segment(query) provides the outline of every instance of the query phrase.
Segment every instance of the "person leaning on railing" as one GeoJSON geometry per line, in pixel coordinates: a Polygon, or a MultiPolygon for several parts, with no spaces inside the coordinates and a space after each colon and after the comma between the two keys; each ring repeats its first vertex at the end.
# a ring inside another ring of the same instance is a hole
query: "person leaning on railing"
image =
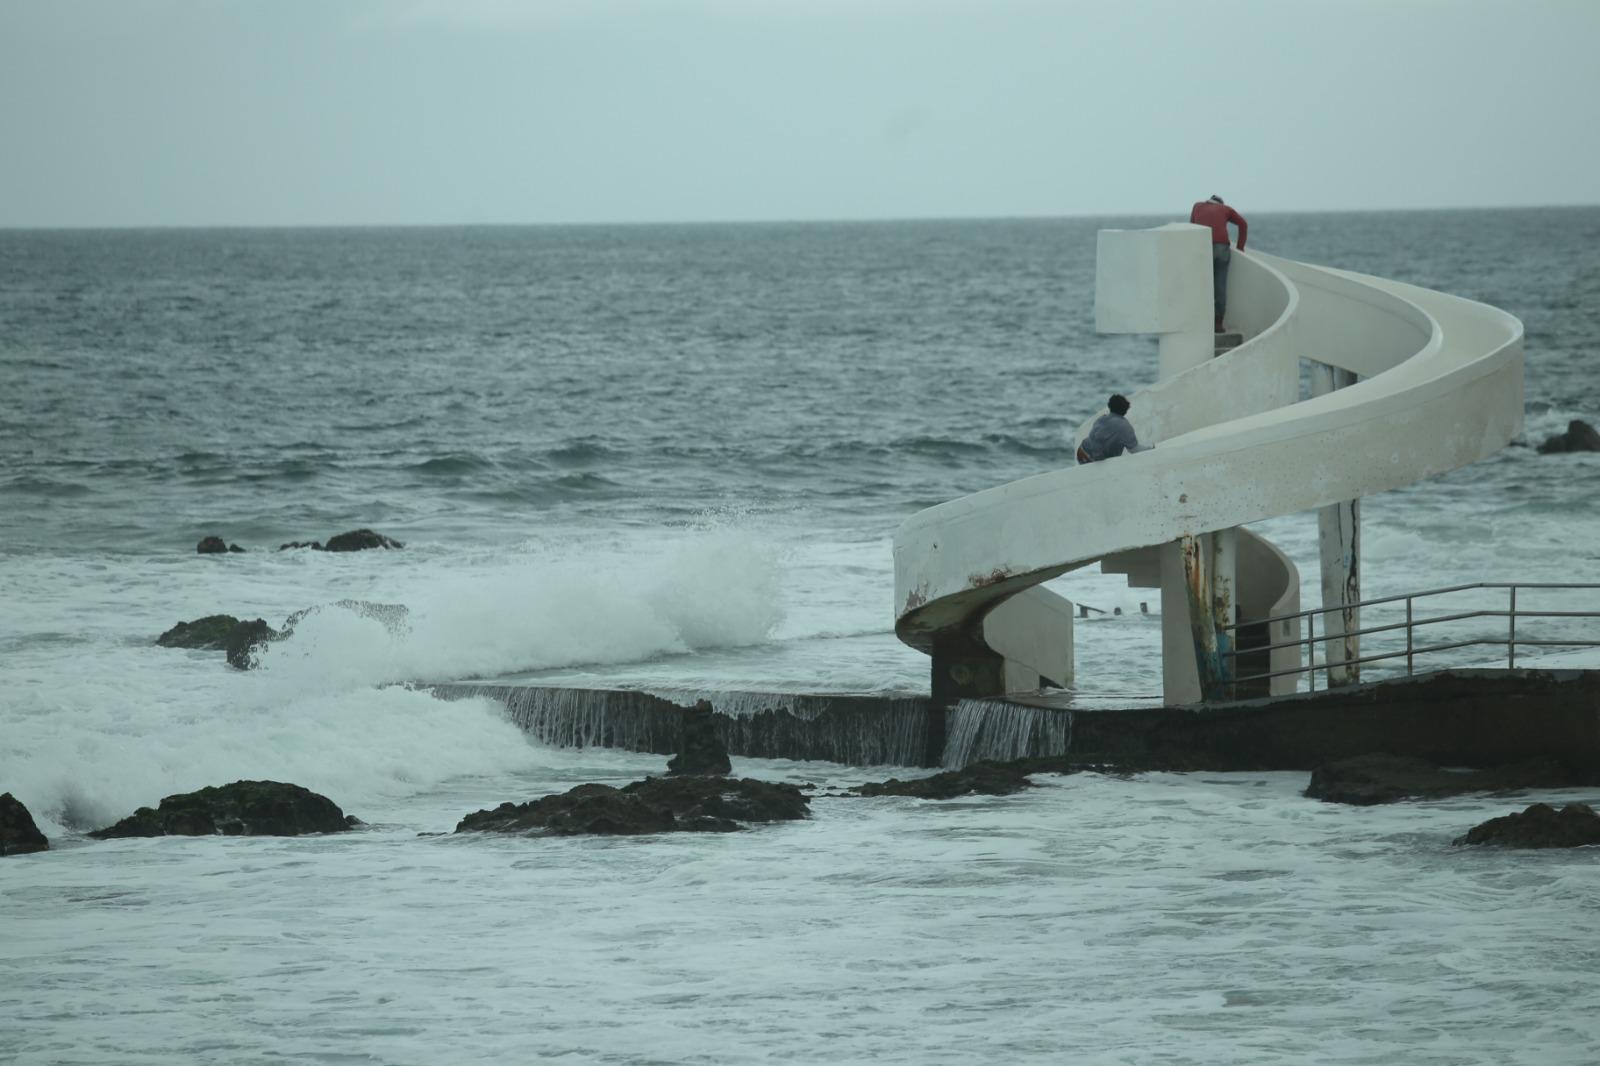
{"type": "Polygon", "coordinates": [[[1131,453],[1151,449],[1153,445],[1141,445],[1132,426],[1125,416],[1131,405],[1122,394],[1113,394],[1108,401],[1109,413],[1099,417],[1077,449],[1076,456],[1079,464],[1098,461],[1122,455],[1126,451],[1131,453]]]}
{"type": "Polygon", "coordinates": [[[1215,332],[1224,333],[1223,317],[1225,312],[1227,276],[1231,258],[1230,236],[1228,226],[1231,222],[1238,230],[1238,250],[1244,251],[1249,227],[1244,217],[1225,203],[1220,196],[1213,195],[1207,201],[1197,202],[1191,210],[1190,222],[1210,228],[1212,232],[1215,332]]]}

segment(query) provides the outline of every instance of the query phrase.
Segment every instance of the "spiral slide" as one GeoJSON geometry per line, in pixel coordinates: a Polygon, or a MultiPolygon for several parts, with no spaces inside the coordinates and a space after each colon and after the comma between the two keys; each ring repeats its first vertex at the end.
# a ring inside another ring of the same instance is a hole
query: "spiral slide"
{"type": "MultiPolygon", "coordinates": [[[[905,643],[931,654],[935,699],[951,700],[1073,684],[1072,604],[1040,584],[1093,562],[1139,586],[1161,588],[1164,700],[1171,706],[1216,698],[1217,650],[1238,652],[1221,670],[1273,675],[1255,694],[1294,692],[1301,659],[1297,621],[1259,621],[1299,610],[1299,575],[1284,555],[1242,524],[1312,510],[1321,520],[1323,608],[1359,600],[1358,499],[1464,466],[1499,450],[1522,429],[1522,324],[1494,307],[1415,286],[1251,252],[1235,253],[1229,281],[1228,323],[1242,342],[1223,352],[1212,332],[1210,236],[1201,226],[1175,224],[1149,230],[1100,232],[1097,249],[1096,324],[1100,332],[1158,334],[1161,370],[1157,383],[1132,395],[1130,418],[1148,451],[1026,478],[923,510],[903,523],[895,537],[897,633],[905,643]],[[1309,364],[1313,396],[1301,398],[1302,363],[1309,364]]],[[[1325,653],[1356,658],[1354,637],[1325,653]]]]}

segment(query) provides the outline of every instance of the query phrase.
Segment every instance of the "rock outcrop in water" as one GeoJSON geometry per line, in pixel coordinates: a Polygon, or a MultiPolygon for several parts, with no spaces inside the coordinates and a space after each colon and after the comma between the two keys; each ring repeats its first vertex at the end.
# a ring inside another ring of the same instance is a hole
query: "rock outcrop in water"
{"type": "Polygon", "coordinates": [[[240,626],[266,625],[265,620],[258,619],[253,622],[244,622],[230,615],[219,614],[200,618],[190,622],[180,622],[157,638],[157,645],[163,647],[193,649],[226,649],[240,626]]]}
{"type": "Polygon", "coordinates": [[[235,544],[228,544],[221,537],[213,535],[202,538],[199,542],[196,549],[199,554],[242,553],[246,550],[235,544]]]}
{"type": "Polygon", "coordinates": [[[1551,437],[1538,446],[1537,451],[1541,454],[1587,451],[1591,452],[1600,451],[1600,431],[1590,424],[1582,420],[1570,420],[1565,432],[1551,437]]]}
{"type": "Polygon", "coordinates": [[[1005,762],[983,761],[973,763],[959,769],[937,773],[927,777],[907,780],[893,778],[887,781],[860,785],[849,791],[862,797],[903,796],[942,800],[968,795],[1009,795],[1033,786],[1028,773],[1044,771],[1029,769],[1029,764],[1037,760],[1017,760],[1005,762]]]}
{"type": "Polygon", "coordinates": [[[88,834],[100,839],[173,835],[272,835],[285,836],[346,831],[353,823],[330,799],[297,785],[270,781],[238,781],[227,785],[208,787],[189,793],[162,798],[158,809],[144,807],[114,825],[88,834]]]}
{"type": "MultiPolygon", "coordinates": [[[[253,669],[259,650],[267,644],[290,637],[299,622],[322,607],[301,609],[288,617],[282,629],[274,629],[263,619],[243,621],[229,615],[212,615],[189,622],[180,622],[159,637],[156,643],[163,647],[224,650],[227,663],[239,670],[253,669]]],[[[405,605],[346,599],[325,606],[338,607],[381,622],[390,632],[399,632],[406,624],[410,613],[405,605]]]]}
{"type": "Polygon", "coordinates": [[[1570,803],[1558,811],[1548,804],[1536,803],[1521,812],[1489,820],[1479,825],[1454,841],[1455,845],[1480,845],[1529,849],[1574,847],[1600,845],[1600,815],[1583,803],[1570,803]]]}
{"type": "Polygon", "coordinates": [[[249,670],[255,666],[257,650],[272,641],[280,639],[287,634],[273,629],[263,620],[257,619],[250,622],[242,623],[234,629],[226,645],[226,660],[230,666],[240,670],[249,670]]]}
{"type": "Polygon", "coordinates": [[[731,772],[731,763],[726,746],[716,731],[713,718],[714,710],[708,701],[701,699],[692,707],[683,708],[676,754],[668,763],[668,775],[725,775],[731,772]]]}
{"type": "Polygon", "coordinates": [[[1382,754],[1371,754],[1325,764],[1313,770],[1305,795],[1310,798],[1354,805],[1377,805],[1409,799],[1430,799],[1472,792],[1500,792],[1539,788],[1568,788],[1594,783],[1595,775],[1577,772],[1564,764],[1549,760],[1538,760],[1479,770],[1446,770],[1423,759],[1382,754]]]}
{"type": "Polygon", "coordinates": [[[48,840],[38,829],[28,809],[9,792],[0,793],[0,857],[11,856],[48,850],[49,846],[48,840]]]}
{"type": "Polygon", "coordinates": [[[400,549],[404,547],[402,542],[371,530],[363,528],[339,534],[328,539],[326,544],[316,541],[290,542],[281,544],[278,550],[306,548],[319,551],[342,552],[376,549],[400,549]]]}
{"type": "Polygon", "coordinates": [[[635,835],[671,832],[725,832],[742,830],[747,824],[803,819],[809,816],[809,802],[797,786],[746,779],[683,776],[670,778],[650,778],[619,789],[601,784],[585,784],[558,795],[552,795],[521,804],[506,803],[468,815],[457,825],[455,832],[543,833],[550,835],[635,835]]]}

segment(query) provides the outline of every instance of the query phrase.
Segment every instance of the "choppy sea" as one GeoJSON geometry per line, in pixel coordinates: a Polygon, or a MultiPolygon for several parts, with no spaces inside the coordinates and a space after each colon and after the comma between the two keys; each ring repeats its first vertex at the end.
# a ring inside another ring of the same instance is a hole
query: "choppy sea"
{"type": "MultiPolygon", "coordinates": [[[[1105,401],[1155,378],[1154,341],[1092,332],[1094,231],[1166,218],[835,224],[315,230],[0,231],[0,787],[26,802],[53,843],[49,853],[0,861],[0,1063],[810,1062],[1591,1063],[1600,1058],[1600,876],[1592,850],[1546,855],[1462,853],[1451,838],[1527,800],[1488,796],[1358,811],[1303,799],[1303,774],[1073,776],[1013,797],[952,802],[816,800],[811,821],[742,834],[625,840],[472,839],[438,836],[469,811],[590,781],[622,782],[663,769],[656,756],[532,745],[492,701],[444,701],[403,683],[517,676],[548,684],[702,691],[926,692],[927,662],[893,637],[891,534],[916,509],[1071,462],[1069,431],[1105,401]],[[327,794],[370,828],[324,838],[89,841],[84,835],[168,794],[242,778],[289,780],[327,794]],[[402,631],[336,606],[313,612],[249,674],[153,641],[175,622],[221,612],[281,624],[290,613],[347,598],[407,605],[402,631]],[[339,554],[275,549],[365,526],[405,542],[402,550],[339,554]],[[201,557],[194,545],[213,533],[248,550],[201,557]]],[[[1365,596],[1482,581],[1600,581],[1600,455],[1539,456],[1532,447],[1576,417],[1600,423],[1600,207],[1543,210],[1251,216],[1251,244],[1291,258],[1398,279],[1502,306],[1527,325],[1525,438],[1470,469],[1363,501],[1365,596]]],[[[1078,682],[1085,695],[1134,699],[1159,690],[1157,596],[1083,571],[1056,582],[1068,597],[1104,610],[1078,625],[1078,682]]],[[[744,775],[836,785],[906,770],[739,759],[744,775]]],[[[1301,514],[1257,527],[1299,562],[1315,603],[1316,522],[1301,514]]]]}

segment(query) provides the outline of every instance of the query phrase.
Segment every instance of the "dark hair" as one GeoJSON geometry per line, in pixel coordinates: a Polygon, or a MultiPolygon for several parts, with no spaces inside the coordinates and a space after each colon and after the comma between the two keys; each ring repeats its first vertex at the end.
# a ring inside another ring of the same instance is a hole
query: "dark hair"
{"type": "Polygon", "coordinates": [[[1113,394],[1108,401],[1108,407],[1112,413],[1120,416],[1126,414],[1130,407],[1130,404],[1126,397],[1119,394],[1113,394]]]}

